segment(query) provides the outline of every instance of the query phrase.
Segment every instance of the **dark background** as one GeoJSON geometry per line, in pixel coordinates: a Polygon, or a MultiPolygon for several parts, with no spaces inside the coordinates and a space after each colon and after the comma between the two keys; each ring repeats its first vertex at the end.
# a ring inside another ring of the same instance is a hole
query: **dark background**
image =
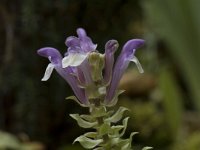
{"type": "MultiPolygon", "coordinates": [[[[141,133],[135,136],[133,144],[137,150],[143,146],[148,145],[160,150],[199,150],[200,146],[200,120],[199,116],[200,110],[200,71],[199,67],[200,61],[200,14],[199,10],[200,4],[198,0],[92,0],[0,0],[0,42],[0,131],[0,140],[9,133],[15,136],[20,144],[32,147],[33,150],[39,150],[39,148],[34,148],[35,144],[42,149],[58,149],[62,150],[67,149],[82,149],[76,144],[70,148],[71,144],[75,138],[85,131],[78,128],[75,121],[70,118],[67,114],[74,113],[81,113],[86,111],[73,102],[64,99],[66,97],[72,95],[72,91],[63,79],[54,72],[49,80],[45,82],[40,81],[48,63],[47,59],[38,56],[36,52],[39,48],[49,46],[57,48],[63,53],[68,49],[64,44],[65,38],[71,35],[76,35],[76,30],[79,26],[85,28],[89,36],[92,38],[93,42],[98,44],[98,50],[103,53],[106,41],[110,39],[117,39],[120,44],[119,53],[124,43],[131,38],[142,38],[146,40],[145,46],[137,51],[136,55],[143,65],[145,72],[144,74],[138,74],[135,65],[130,65],[130,69],[123,79],[120,87],[128,91],[120,97],[119,105],[130,107],[131,111],[127,115],[131,116],[127,133],[127,137],[131,131],[138,131],[141,133]]],[[[9,146],[13,142],[11,138],[5,142],[9,146]]],[[[6,147],[6,144],[2,145],[0,141],[0,147],[6,147]]]]}

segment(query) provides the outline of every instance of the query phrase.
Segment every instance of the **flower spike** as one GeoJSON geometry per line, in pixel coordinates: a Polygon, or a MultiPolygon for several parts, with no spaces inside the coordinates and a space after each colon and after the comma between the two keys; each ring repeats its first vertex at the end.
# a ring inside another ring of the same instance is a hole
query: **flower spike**
{"type": "MultiPolygon", "coordinates": [[[[123,116],[125,111],[130,110],[124,107],[120,107],[117,111],[108,111],[107,108],[115,105],[118,101],[118,97],[124,90],[117,90],[120,79],[131,61],[135,63],[141,73],[143,72],[142,67],[135,55],[135,51],[144,44],[144,40],[140,39],[132,39],[125,43],[119,56],[115,63],[114,54],[118,48],[119,44],[116,40],[109,40],[105,45],[105,54],[100,54],[96,49],[97,45],[93,43],[91,39],[87,35],[86,31],[81,28],[77,28],[77,37],[71,36],[66,39],[65,43],[68,48],[63,58],[59,51],[55,48],[47,47],[38,50],[38,55],[48,58],[50,62],[41,81],[45,81],[49,79],[54,69],[57,71],[60,76],[64,78],[71,87],[75,95],[67,98],[76,101],[81,107],[88,107],[90,113],[81,115],[77,114],[70,114],[71,117],[76,120],[79,126],[83,128],[91,128],[94,130],[76,138],[74,142],[79,142],[84,148],[97,150],[112,149],[132,150],[132,137],[138,132],[133,132],[128,139],[123,139],[123,137],[127,128],[129,117],[124,118],[123,116]],[[118,125],[120,121],[122,124],[118,125]]],[[[150,147],[145,148],[149,149],[150,147]]]]}

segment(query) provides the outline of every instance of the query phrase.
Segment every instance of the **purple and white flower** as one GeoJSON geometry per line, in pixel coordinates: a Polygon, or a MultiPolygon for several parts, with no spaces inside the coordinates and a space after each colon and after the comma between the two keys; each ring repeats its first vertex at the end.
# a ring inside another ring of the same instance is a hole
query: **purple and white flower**
{"type": "MultiPolygon", "coordinates": [[[[76,30],[78,37],[72,36],[68,37],[65,43],[69,50],[65,54],[64,59],[61,55],[58,50],[50,47],[46,47],[38,50],[38,54],[45,57],[49,59],[50,63],[47,67],[44,77],[43,76],[42,81],[48,80],[54,68],[65,80],[66,80],[71,87],[75,94],[78,99],[82,104],[89,105],[89,101],[87,93],[87,86],[96,86],[92,78],[91,71],[91,67],[88,58],[92,52],[98,53],[96,44],[93,44],[92,40],[88,37],[84,29],[80,28],[76,30]]],[[[135,56],[135,51],[139,48],[144,44],[144,40],[140,39],[132,39],[125,43],[119,56],[115,63],[114,58],[114,54],[117,49],[119,44],[116,40],[111,40],[107,42],[105,46],[104,63],[104,72],[102,81],[100,87],[98,84],[98,89],[104,89],[105,92],[100,92],[100,94],[103,94],[105,104],[108,105],[112,102],[116,94],[116,90],[118,86],[120,80],[123,74],[127,68],[130,62],[135,62],[140,72],[144,72],[138,60],[135,56]]]]}
{"type": "Polygon", "coordinates": [[[41,56],[48,58],[50,62],[47,67],[43,79],[42,77],[42,81],[47,81],[50,77],[54,69],[58,72],[58,74],[64,78],[68,83],[71,87],[75,94],[78,99],[82,104],[87,105],[89,104],[89,102],[85,94],[85,93],[84,89],[80,88],[78,82],[77,78],[74,76],[72,75],[75,73],[72,67],[63,68],[62,65],[62,60],[63,58],[59,51],[57,49],[49,47],[45,47],[38,50],[37,53],[41,56]]]}
{"type": "Polygon", "coordinates": [[[95,44],[93,44],[92,40],[88,37],[84,29],[80,28],[78,28],[77,31],[78,36],[79,37],[71,36],[66,39],[65,43],[68,48],[68,52],[64,54],[66,55],[65,56],[62,61],[63,67],[65,68],[69,66],[78,66],[88,57],[89,53],[96,50],[97,45],[95,44]]]}

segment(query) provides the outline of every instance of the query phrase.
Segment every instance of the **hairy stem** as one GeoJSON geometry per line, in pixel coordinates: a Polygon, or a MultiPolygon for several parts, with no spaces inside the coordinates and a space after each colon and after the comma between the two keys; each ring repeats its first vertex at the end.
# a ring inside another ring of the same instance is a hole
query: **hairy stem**
{"type": "MultiPolygon", "coordinates": [[[[93,105],[94,103],[93,108],[90,108],[91,112],[90,110],[91,115],[93,115],[93,112],[94,114],[96,109],[94,108],[99,108],[100,109],[104,107],[101,105],[101,100],[100,99],[96,99],[94,100],[93,101],[93,105]]],[[[98,125],[96,129],[98,134],[99,133],[101,132],[99,130],[100,128],[104,123],[104,117],[106,116],[99,116],[101,117],[96,117],[96,118],[98,125]]],[[[101,138],[103,139],[103,144],[108,146],[109,139],[109,138],[108,134],[105,134],[100,137],[101,138]]],[[[108,147],[104,150],[110,149],[108,147]]],[[[105,108],[105,113],[107,111],[105,108]]]]}

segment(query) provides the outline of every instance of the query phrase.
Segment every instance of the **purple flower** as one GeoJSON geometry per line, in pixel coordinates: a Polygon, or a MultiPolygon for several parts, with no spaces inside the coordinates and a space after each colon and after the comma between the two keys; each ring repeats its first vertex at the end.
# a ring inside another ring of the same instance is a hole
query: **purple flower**
{"type": "Polygon", "coordinates": [[[65,43],[68,48],[68,52],[64,54],[66,55],[65,56],[62,61],[63,67],[65,68],[69,66],[78,66],[88,57],[89,53],[96,50],[97,45],[95,44],[93,44],[92,40],[88,37],[84,29],[78,27],[77,32],[78,37],[72,36],[68,37],[65,42],[65,43]]]}
{"type": "MultiPolygon", "coordinates": [[[[107,104],[111,103],[116,93],[116,90],[118,86],[120,80],[123,74],[127,68],[129,64],[130,60],[131,61],[135,62],[138,68],[141,73],[143,72],[143,70],[138,60],[134,55],[137,48],[141,47],[144,43],[144,40],[140,39],[134,39],[130,40],[124,45],[122,50],[115,64],[114,69],[112,75],[111,81],[107,89],[105,100],[106,105],[107,104]]],[[[105,70],[111,67],[108,65],[107,65],[105,70]]],[[[110,46],[109,51],[113,51],[111,47],[110,46]]],[[[106,53],[106,55],[111,55],[110,53],[106,53]]],[[[111,59],[113,59],[113,56],[111,56],[111,59]]],[[[109,59],[109,56],[105,56],[108,57],[109,59]]],[[[110,61],[112,60],[107,60],[110,61]]],[[[108,51],[107,49],[106,51],[108,51]]]]}
{"type": "Polygon", "coordinates": [[[105,46],[105,67],[104,82],[107,84],[109,84],[111,80],[113,68],[114,62],[114,54],[117,49],[119,45],[117,41],[115,40],[111,40],[107,42],[105,46]]]}
{"type": "Polygon", "coordinates": [[[49,59],[50,63],[47,68],[44,77],[43,76],[42,81],[48,80],[54,68],[65,80],[66,80],[71,87],[74,92],[76,96],[82,104],[89,105],[90,98],[91,99],[104,97],[104,103],[107,105],[112,104],[115,98],[118,93],[116,89],[123,74],[129,65],[130,61],[135,62],[140,72],[144,72],[138,60],[134,55],[137,48],[139,48],[144,44],[144,40],[140,39],[134,39],[130,40],[124,45],[120,54],[115,63],[114,60],[114,54],[118,47],[118,42],[115,40],[111,40],[106,43],[105,48],[105,55],[100,54],[96,49],[97,45],[93,43],[91,39],[87,35],[84,29],[78,27],[77,32],[78,37],[71,36],[66,39],[65,43],[68,48],[64,58],[61,55],[58,50],[49,47],[43,48],[38,50],[38,54],[49,59]]]}
{"type": "Polygon", "coordinates": [[[77,78],[74,75],[73,77],[74,72],[73,68],[69,67],[65,68],[62,68],[62,60],[63,58],[59,51],[57,49],[49,47],[45,47],[38,50],[37,53],[41,56],[48,58],[50,62],[46,69],[44,76],[42,79],[42,81],[47,81],[50,77],[52,73],[53,69],[55,69],[58,73],[61,76],[66,80],[71,87],[79,101],[83,104],[88,105],[89,103],[87,98],[85,94],[85,91],[81,88],[79,86],[77,78]]]}

